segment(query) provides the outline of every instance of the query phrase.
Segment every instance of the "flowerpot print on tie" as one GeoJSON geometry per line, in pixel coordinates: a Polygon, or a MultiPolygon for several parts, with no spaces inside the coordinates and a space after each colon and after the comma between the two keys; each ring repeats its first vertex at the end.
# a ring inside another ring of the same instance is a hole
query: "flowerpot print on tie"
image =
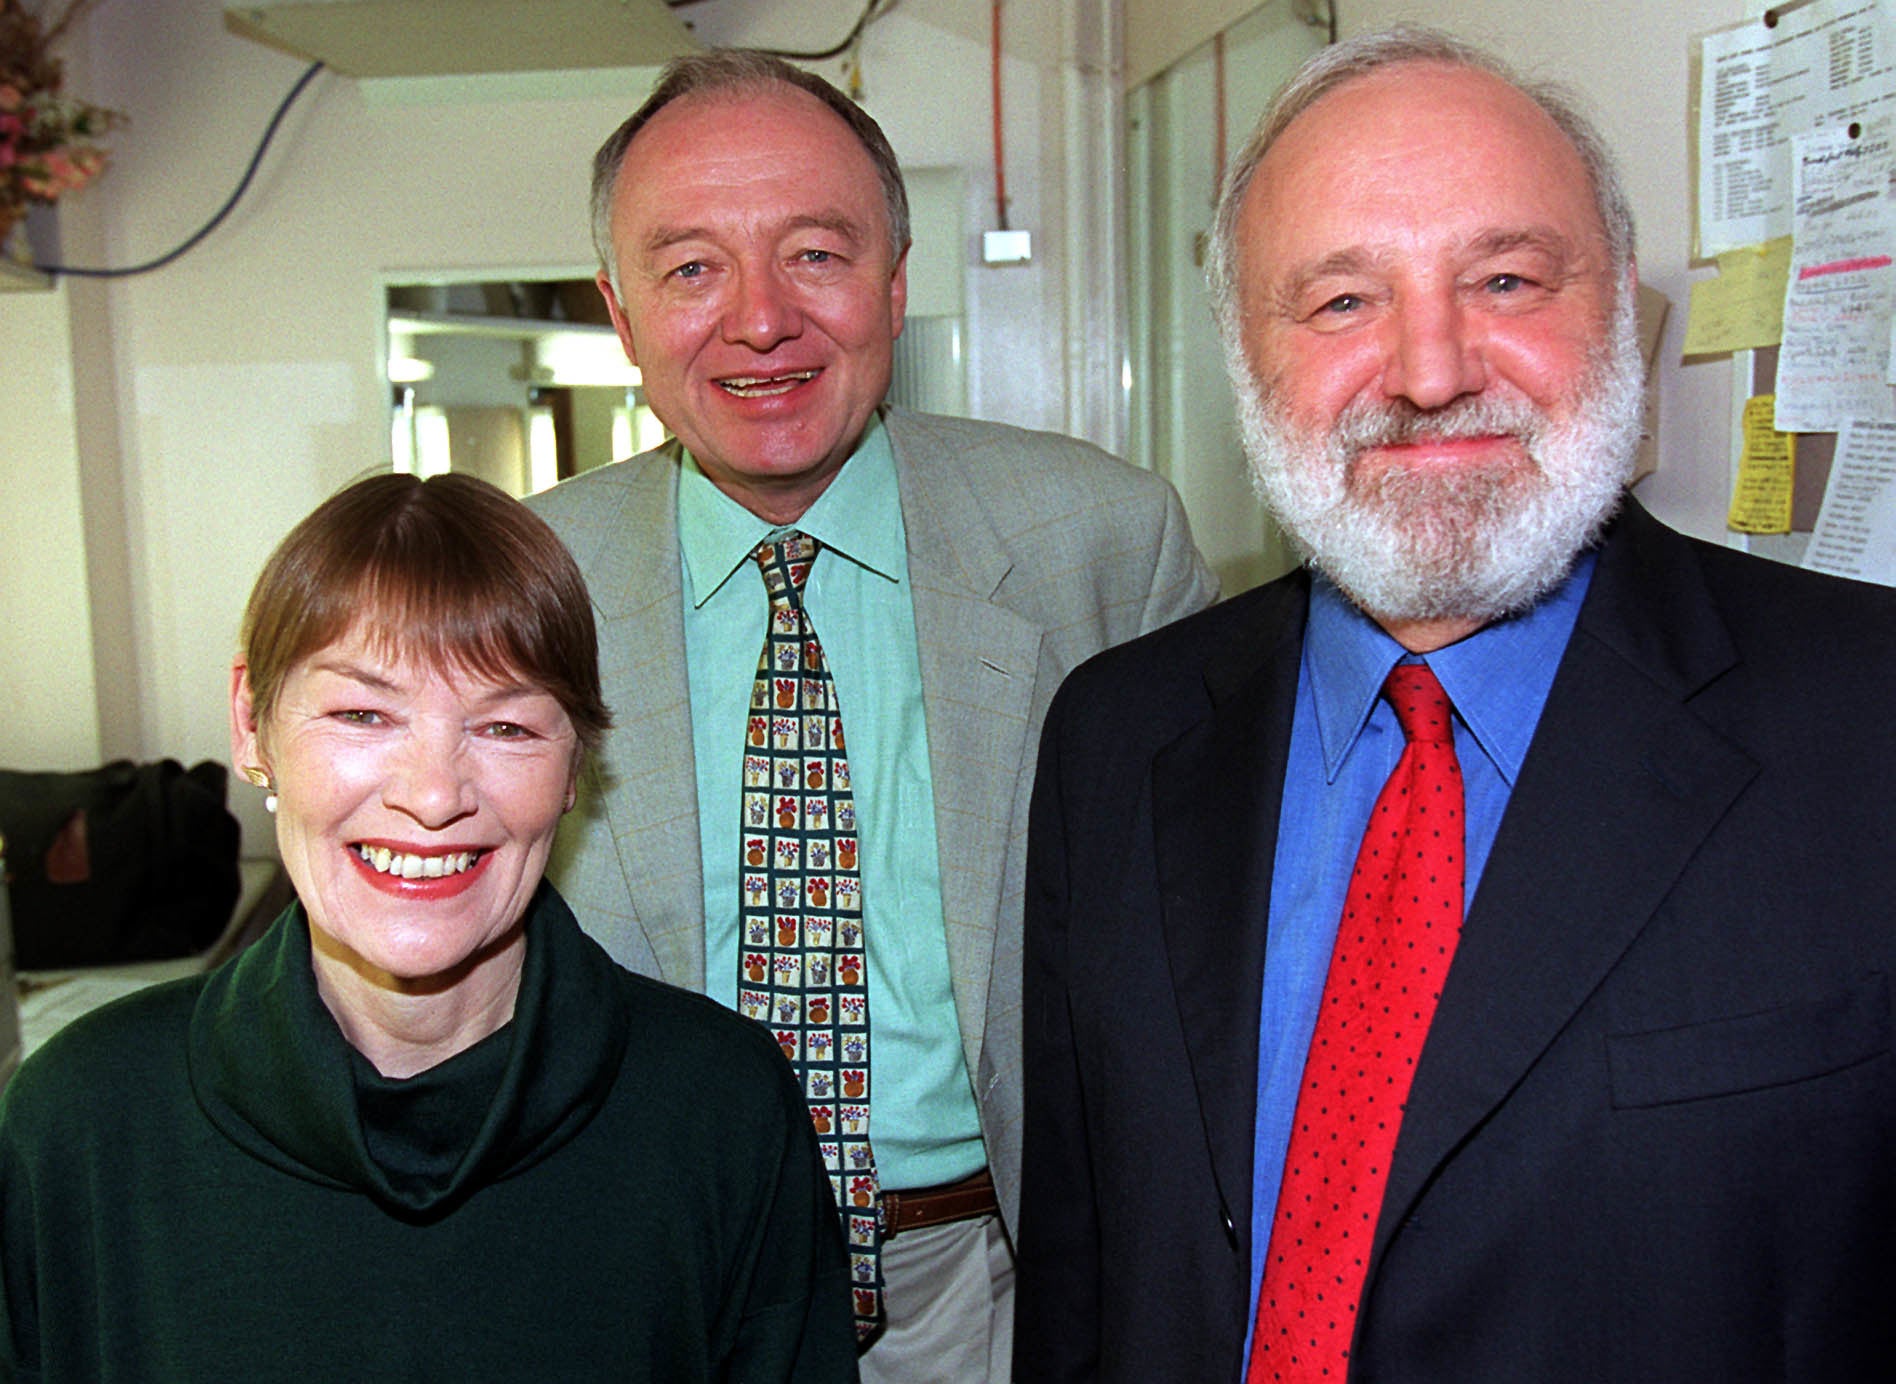
{"type": "Polygon", "coordinates": [[[793,532],[753,550],[769,596],[769,621],[751,701],[743,765],[738,1008],[770,1027],[791,1063],[805,1095],[842,1219],[849,1252],[858,1337],[873,1335],[881,1320],[880,1215],[875,1164],[871,1147],[868,997],[855,814],[840,709],[824,654],[803,605],[803,590],[819,545],[804,534],[793,532]]]}

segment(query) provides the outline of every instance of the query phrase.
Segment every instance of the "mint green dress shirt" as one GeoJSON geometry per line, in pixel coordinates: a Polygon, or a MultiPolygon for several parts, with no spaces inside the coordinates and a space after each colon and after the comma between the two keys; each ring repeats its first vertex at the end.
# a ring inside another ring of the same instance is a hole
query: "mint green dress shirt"
{"type": "MultiPolygon", "coordinates": [[[[927,1187],[965,1177],[986,1163],[955,1007],[943,916],[921,672],[894,455],[878,419],[832,483],[794,526],[822,544],[805,589],[805,604],[832,673],[844,722],[858,819],[871,1022],[871,1137],[883,1186],[896,1189],[927,1187]]],[[[741,761],[751,694],[769,607],[760,573],[748,556],[758,543],[788,530],[761,519],[718,490],[687,453],[680,480],[678,517],[684,572],[684,622],[705,887],[706,992],[727,1007],[735,1007],[738,955],[741,761]]]]}

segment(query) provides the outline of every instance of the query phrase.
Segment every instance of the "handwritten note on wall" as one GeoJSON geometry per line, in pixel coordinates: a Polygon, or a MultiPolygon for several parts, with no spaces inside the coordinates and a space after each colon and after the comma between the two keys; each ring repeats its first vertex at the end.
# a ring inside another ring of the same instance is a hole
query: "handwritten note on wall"
{"type": "Polygon", "coordinates": [[[1803,565],[1809,569],[1896,586],[1896,424],[1852,422],[1842,429],[1821,512],[1803,565]]]}

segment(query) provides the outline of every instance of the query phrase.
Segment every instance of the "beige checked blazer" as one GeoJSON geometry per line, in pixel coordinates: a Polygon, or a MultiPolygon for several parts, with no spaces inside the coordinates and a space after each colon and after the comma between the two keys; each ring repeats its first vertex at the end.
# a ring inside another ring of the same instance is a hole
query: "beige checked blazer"
{"type": "MultiPolygon", "coordinates": [[[[1217,594],[1176,495],[1164,481],[1070,438],[890,408],[883,414],[896,459],[923,680],[948,949],[961,1036],[1004,1217],[1011,1230],[1018,1209],[1021,1111],[1020,930],[1028,806],[1041,724],[1052,695],[1067,672],[1091,654],[1203,607],[1217,594]]],[[[682,615],[682,580],[676,518],[679,453],[671,444],[561,484],[529,501],[570,547],[588,580],[599,626],[603,686],[616,726],[584,776],[580,804],[563,825],[549,873],[584,926],[622,965],[688,989],[704,990],[704,899],[682,615]]]]}

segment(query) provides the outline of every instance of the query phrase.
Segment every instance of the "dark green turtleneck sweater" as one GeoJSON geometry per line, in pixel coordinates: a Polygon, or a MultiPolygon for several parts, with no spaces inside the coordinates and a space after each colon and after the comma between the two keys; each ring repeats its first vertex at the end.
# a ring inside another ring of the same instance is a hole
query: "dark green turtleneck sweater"
{"type": "Polygon", "coordinates": [[[843,1251],[812,1134],[791,1074],[768,1034],[704,999],[623,972],[580,932],[560,898],[544,884],[529,913],[526,961],[514,1021],[475,1047],[410,1080],[384,1079],[346,1043],[315,991],[305,918],[293,907],[254,948],[214,974],[149,989],[74,1023],[19,1069],[0,1104],[0,1371],[22,1381],[340,1381],[851,1380],[857,1377],[843,1251]]]}

